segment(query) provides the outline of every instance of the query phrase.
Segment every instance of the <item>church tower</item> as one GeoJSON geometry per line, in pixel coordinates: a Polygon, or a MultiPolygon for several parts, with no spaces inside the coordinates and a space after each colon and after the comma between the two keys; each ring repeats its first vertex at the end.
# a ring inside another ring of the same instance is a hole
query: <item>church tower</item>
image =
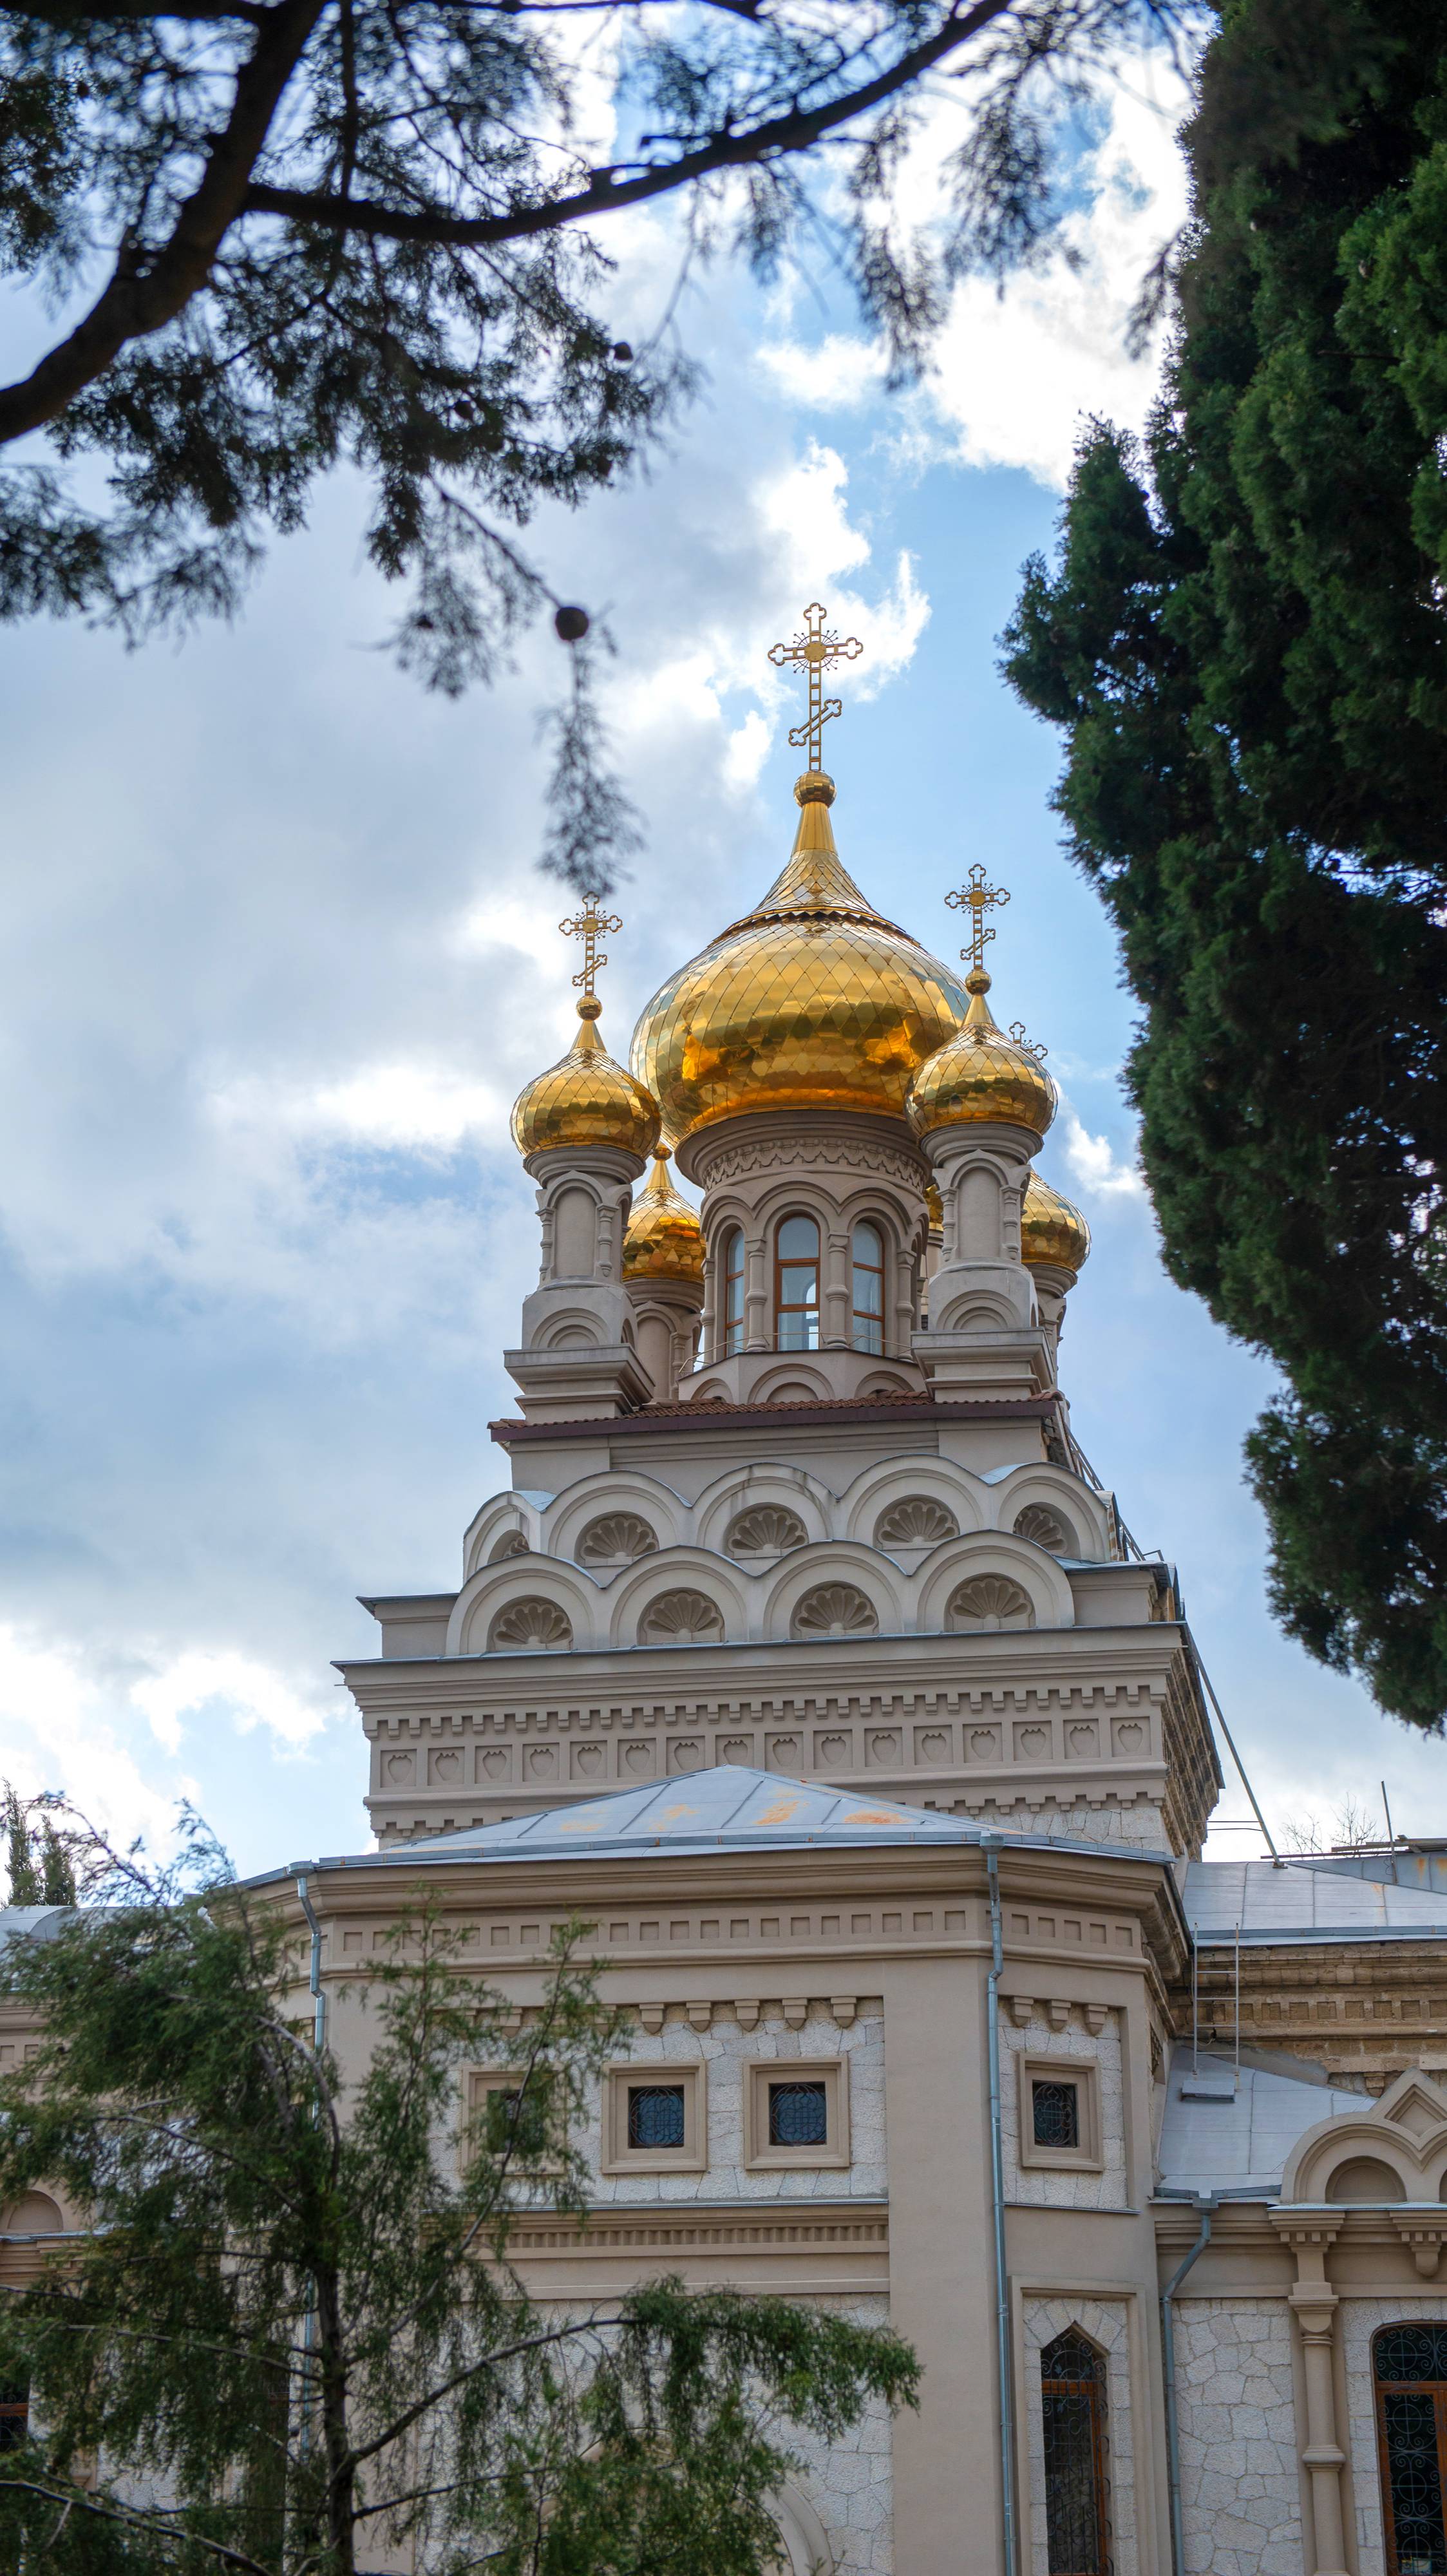
{"type": "Polygon", "coordinates": [[[978,867],[952,900],[971,925],[961,976],[873,906],[839,856],[822,745],[824,674],[857,650],[814,609],[775,660],[799,665],[810,683],[793,849],[765,895],[668,979],[639,1017],[627,1069],[605,1050],[598,1028],[598,938],[621,927],[589,898],[568,928],[584,940],[578,1043],[520,1095],[512,1133],[538,1191],[541,1271],[507,1360],[521,1411],[491,1426],[513,1476],[468,1529],[458,1590],[373,1600],[382,1654],[343,1666],[371,1742],[370,1814],[381,1841],[502,1820],[732,1763],[1038,1832],[1196,1853],[1220,1780],[1170,1567],[1137,1551],[1073,1438],[1057,1371],[1066,1304],[1090,1248],[1085,1220],[1034,1167],[1057,1107],[1041,1046],[995,1021],[984,959],[1003,894],[978,867]],[[668,1178],[668,1154],[702,1198],[697,1214],[668,1178]]]}

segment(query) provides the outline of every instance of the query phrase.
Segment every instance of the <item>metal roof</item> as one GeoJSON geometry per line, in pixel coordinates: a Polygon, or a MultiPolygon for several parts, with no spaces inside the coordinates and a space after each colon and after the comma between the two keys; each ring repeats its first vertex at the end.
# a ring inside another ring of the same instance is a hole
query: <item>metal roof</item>
{"type": "Polygon", "coordinates": [[[1447,1938],[1447,1894],[1384,1885],[1303,1864],[1276,1866],[1268,1862],[1188,1863],[1181,1874],[1183,1906],[1195,1937],[1202,1944],[1234,1943],[1238,1922],[1242,1946],[1378,1939],[1447,1938]]]}
{"type": "Polygon", "coordinates": [[[1024,1848],[1064,1850],[1168,1864],[1170,1855],[1133,1846],[1018,1833],[988,1834],[975,1822],[881,1798],[840,1791],[744,1766],[726,1765],[512,1819],[506,1822],[416,1838],[387,1850],[309,1864],[320,1868],[390,1866],[412,1868],[443,1863],[640,1855],[663,1852],[889,1846],[974,1847],[988,1837],[1024,1848]]]}
{"type": "Polygon", "coordinates": [[[1174,2051],[1158,2152],[1161,2190],[1257,2192],[1264,2198],[1278,2194],[1286,2161],[1298,2139],[1319,2122],[1343,2112],[1361,2113],[1371,2106],[1363,2095],[1242,2064],[1233,2088],[1231,2058],[1202,2052],[1198,2066],[1202,2078],[1223,2079],[1217,2098],[1190,2098],[1182,2086],[1192,2088],[1193,2056],[1189,2044],[1174,2051]]]}

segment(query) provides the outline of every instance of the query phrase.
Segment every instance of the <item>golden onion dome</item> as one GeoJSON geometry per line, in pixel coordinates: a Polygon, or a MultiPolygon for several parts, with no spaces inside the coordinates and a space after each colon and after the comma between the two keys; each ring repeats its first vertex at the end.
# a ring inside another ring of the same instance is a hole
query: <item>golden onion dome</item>
{"type": "Polygon", "coordinates": [[[704,1240],[698,1215],[674,1187],[668,1175],[668,1150],[659,1144],[654,1149],[653,1168],[632,1209],[623,1245],[622,1273],[625,1280],[672,1279],[701,1283],[704,1271],[704,1240]]]}
{"type": "Polygon", "coordinates": [[[1058,1106],[1055,1085],[1028,1044],[999,1030],[986,1000],[991,978],[977,965],[965,980],[970,1000],[962,1027],[921,1067],[910,1088],[907,1115],[919,1136],[953,1125],[989,1122],[1022,1126],[1043,1137],[1058,1106]]]}
{"type": "Polygon", "coordinates": [[[574,1046],[559,1062],[527,1083],[513,1107],[511,1128],[514,1141],[523,1156],[563,1147],[610,1146],[643,1158],[650,1154],[659,1134],[658,1104],[627,1070],[607,1054],[595,1025],[602,1007],[593,993],[585,993],[577,1005],[581,1025],[574,1046]]]}
{"type": "Polygon", "coordinates": [[[1090,1228],[1082,1212],[1033,1170],[1028,1175],[1021,1216],[1022,1261],[1028,1266],[1052,1265],[1076,1275],[1088,1257],[1091,1244],[1090,1228]]]}
{"type": "Polygon", "coordinates": [[[631,1057],[634,1072],[661,1103],[664,1136],[673,1144],[737,1115],[778,1109],[833,1108],[900,1117],[912,1075],[958,1028],[968,1001],[958,977],[866,901],[839,861],[829,817],[834,782],[813,770],[795,786],[801,813],[792,856],[761,902],[673,975],[647,1005],[635,1029],[631,1057]]]}

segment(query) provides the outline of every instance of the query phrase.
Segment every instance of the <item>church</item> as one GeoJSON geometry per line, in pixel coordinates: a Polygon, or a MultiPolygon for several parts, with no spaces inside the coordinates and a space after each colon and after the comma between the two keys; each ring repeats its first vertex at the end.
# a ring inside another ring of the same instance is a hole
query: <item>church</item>
{"type": "Polygon", "coordinates": [[[505,1359],[518,1405],[491,1430],[506,1471],[465,1534],[457,1586],[371,1600],[379,1651],[339,1667],[362,1715],[375,1850],[307,1865],[324,1985],[337,1991],[383,1938],[402,1890],[426,1879],[522,2023],[541,1995],[551,1927],[587,1918],[635,2038],[600,2086],[587,2147],[595,2182],[588,2226],[525,2213],[515,2246],[536,2295],[577,2304],[662,2272],[810,2300],[897,2327],[923,2362],[922,2407],[807,2455],[777,2508],[782,2568],[815,2576],[1447,2576],[1447,1891],[1396,1858],[1207,1864],[1198,1857],[1223,1775],[1175,1568],[1140,1548],[1073,1434],[1061,1363],[1089,1229],[1037,1166],[1058,1104],[1038,1042],[997,1019],[987,958],[999,894],[978,867],[954,899],[968,933],[957,970],[872,906],[823,766],[824,678],[847,646],[812,608],[787,648],[810,688],[793,845],[768,891],[665,982],[616,1053],[601,1028],[599,942],[621,926],[584,900],[577,1041],[517,1099],[512,1135],[537,1192],[540,1271],[505,1359]]]}

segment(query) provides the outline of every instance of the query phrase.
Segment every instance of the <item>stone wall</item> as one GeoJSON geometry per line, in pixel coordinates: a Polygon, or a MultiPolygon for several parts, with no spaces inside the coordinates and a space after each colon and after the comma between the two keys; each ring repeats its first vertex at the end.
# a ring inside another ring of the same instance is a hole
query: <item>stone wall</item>
{"type": "MultiPolygon", "coordinates": [[[[593,2189],[596,2201],[643,2203],[884,2195],[886,2188],[883,2018],[877,2007],[842,2029],[833,2017],[813,2012],[795,2028],[768,2010],[751,2030],[717,2012],[708,2030],[698,2031],[676,2007],[656,2032],[639,2029],[625,2062],[630,2070],[703,2063],[706,2067],[707,2167],[693,2173],[598,2174],[593,2189]],[[767,2058],[786,2070],[791,2060],[848,2057],[850,2165],[750,2171],[744,2163],[744,2081],[747,2062],[767,2058]]],[[[595,2170],[602,2160],[601,2113],[579,2142],[595,2170]]]]}
{"type": "MultiPolygon", "coordinates": [[[[805,2464],[796,2486],[821,2523],[832,2561],[818,2576],[892,2576],[892,2433],[890,2416],[882,2404],[872,2404],[856,2428],[830,2445],[804,2432],[790,2431],[786,2443],[805,2464]]],[[[880,2326],[889,2323],[888,2301],[881,2297],[847,2301],[823,2300],[815,2303],[862,2324],[880,2326]]],[[[815,2576],[807,2561],[789,2576],[815,2576]]]]}
{"type": "Polygon", "coordinates": [[[1140,2564],[1127,2302],[1121,2299],[1062,2297],[1026,2297],[1023,2308],[1026,2403],[1025,2448],[1029,2510],[1028,2562],[1032,2576],[1048,2576],[1049,2565],[1040,2362],[1041,2348],[1072,2326],[1081,2328],[1106,2358],[1106,2466],[1111,2576],[1136,2576],[1140,2564]]]}
{"type": "Polygon", "coordinates": [[[1289,2309],[1283,2299],[1183,2299],[1176,2304],[1177,2391],[1186,2576],[1303,2576],[1303,2538],[1289,2309]]]}
{"type": "Polygon", "coordinates": [[[1128,2201],[1124,2124],[1124,2105],[1119,2016],[1114,2011],[1105,2014],[1098,2034],[1087,2029],[1079,2007],[1071,2007],[1064,2025],[1057,2028],[1041,2002],[1023,2025],[1002,2015],[1001,2121],[1008,2200],[1028,2205],[1080,2209],[1124,2209],[1128,2201]],[[1093,2067],[1099,2098],[1101,2172],[1042,2169],[1020,2161],[1021,2086],[1018,2061],[1024,2056],[1062,2061],[1065,2066],[1093,2067]]]}

